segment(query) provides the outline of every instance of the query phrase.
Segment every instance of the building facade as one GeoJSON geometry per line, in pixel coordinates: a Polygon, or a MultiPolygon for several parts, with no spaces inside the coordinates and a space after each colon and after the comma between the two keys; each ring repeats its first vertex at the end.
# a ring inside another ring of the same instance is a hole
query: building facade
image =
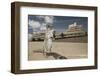
{"type": "Polygon", "coordinates": [[[65,33],[66,37],[71,37],[84,36],[86,35],[86,32],[82,26],[83,25],[77,25],[77,23],[75,21],[73,24],[69,25],[69,26],[66,32],[65,33]]]}

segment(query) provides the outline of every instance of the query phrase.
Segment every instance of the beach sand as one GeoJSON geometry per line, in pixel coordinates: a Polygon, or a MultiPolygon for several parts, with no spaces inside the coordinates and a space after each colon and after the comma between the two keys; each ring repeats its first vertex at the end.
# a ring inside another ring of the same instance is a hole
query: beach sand
{"type": "MultiPolygon", "coordinates": [[[[74,59],[87,58],[88,54],[88,47],[87,43],[80,43],[76,42],[78,43],[68,42],[53,42],[52,52],[58,55],[60,55],[66,57],[68,59],[74,59]]],[[[29,43],[28,47],[29,45],[28,50],[28,60],[55,60],[55,57],[51,56],[45,57],[47,56],[43,55],[43,42],[42,41],[40,42],[29,42],[29,43]]]]}

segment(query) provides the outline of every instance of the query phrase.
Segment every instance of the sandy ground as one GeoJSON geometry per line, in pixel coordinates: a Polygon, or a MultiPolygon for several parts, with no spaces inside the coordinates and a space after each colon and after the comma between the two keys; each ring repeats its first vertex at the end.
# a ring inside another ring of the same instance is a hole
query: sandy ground
{"type": "MultiPolygon", "coordinates": [[[[87,43],[79,43],[65,42],[53,42],[52,52],[55,52],[53,53],[58,54],[67,58],[68,59],[76,59],[83,58],[87,58],[87,53],[88,55],[87,51],[88,53],[87,46],[88,48],[87,43]]],[[[43,55],[43,42],[29,42],[28,57],[29,60],[49,60],[56,59],[52,56],[46,57],[43,55]]]]}

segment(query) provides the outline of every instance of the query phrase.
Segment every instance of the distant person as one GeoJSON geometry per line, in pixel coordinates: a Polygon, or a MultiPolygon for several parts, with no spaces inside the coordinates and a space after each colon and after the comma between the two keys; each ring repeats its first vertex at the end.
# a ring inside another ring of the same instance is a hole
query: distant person
{"type": "Polygon", "coordinates": [[[56,31],[53,31],[53,37],[55,40],[56,36],[56,31]]]}
{"type": "Polygon", "coordinates": [[[44,42],[44,53],[47,57],[47,53],[50,53],[52,50],[52,43],[53,35],[53,31],[52,26],[48,25],[46,27],[44,42]]]}
{"type": "Polygon", "coordinates": [[[64,34],[62,32],[61,34],[61,38],[64,38],[64,34]]]}

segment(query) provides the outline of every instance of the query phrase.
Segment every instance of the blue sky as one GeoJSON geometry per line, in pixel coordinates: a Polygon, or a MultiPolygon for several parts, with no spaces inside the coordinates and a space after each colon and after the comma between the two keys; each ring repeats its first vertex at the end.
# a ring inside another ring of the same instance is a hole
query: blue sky
{"type": "Polygon", "coordinates": [[[63,32],[66,31],[66,28],[67,30],[69,25],[74,23],[75,21],[78,25],[82,25],[86,32],[87,30],[88,32],[88,18],[86,17],[80,17],[66,16],[46,16],[42,15],[44,16],[40,15],[28,15],[28,28],[29,26],[28,30],[30,34],[31,33],[34,31],[41,31],[41,29],[45,29],[46,22],[47,22],[51,23],[55,31],[59,32],[63,32]]]}

